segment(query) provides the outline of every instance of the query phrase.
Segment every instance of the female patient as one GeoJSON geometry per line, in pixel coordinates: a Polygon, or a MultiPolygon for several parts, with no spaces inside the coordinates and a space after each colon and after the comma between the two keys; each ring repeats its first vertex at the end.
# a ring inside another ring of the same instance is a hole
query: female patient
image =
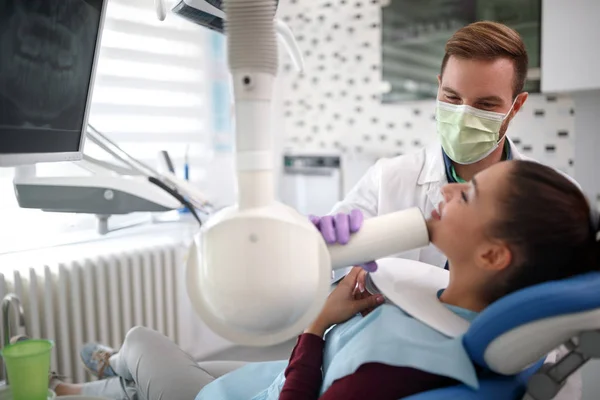
{"type": "MultiPolygon", "coordinates": [[[[288,363],[249,364],[216,380],[166,338],[145,328],[134,328],[129,332],[121,349],[117,353],[101,345],[93,345],[88,353],[83,352],[83,361],[90,370],[107,379],[81,385],[67,384],[55,379],[52,383],[58,395],[73,394],[99,395],[117,399],[139,398],[148,399],[300,399],[397,399],[424,391],[465,382],[452,362],[431,367],[422,361],[445,340],[453,340],[439,335],[436,343],[426,343],[425,337],[437,334],[391,305],[383,305],[365,317],[356,314],[382,304],[381,296],[355,296],[355,289],[360,271],[355,268],[330,295],[320,315],[300,337],[288,363]],[[400,355],[390,362],[377,362],[377,357],[355,360],[352,352],[342,364],[343,373],[333,374],[336,357],[342,357],[345,342],[371,331],[371,339],[363,341],[400,355]],[[370,324],[382,325],[390,317],[394,331],[401,332],[381,345],[381,337],[392,337],[378,329],[368,330],[370,324]]],[[[478,174],[469,184],[450,184],[443,188],[444,201],[427,222],[431,240],[449,258],[450,282],[439,298],[447,307],[463,318],[471,319],[493,302],[514,291],[546,281],[561,279],[600,268],[600,246],[597,241],[598,221],[592,219],[590,206],[578,188],[555,170],[533,162],[510,161],[497,164],[478,174]]]]}

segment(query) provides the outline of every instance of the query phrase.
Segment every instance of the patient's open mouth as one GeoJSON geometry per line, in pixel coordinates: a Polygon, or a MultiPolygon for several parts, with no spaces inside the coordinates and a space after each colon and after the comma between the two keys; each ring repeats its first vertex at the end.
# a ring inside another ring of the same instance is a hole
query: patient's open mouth
{"type": "Polygon", "coordinates": [[[431,214],[431,218],[437,220],[441,220],[441,219],[443,215],[443,211],[445,204],[446,203],[442,202],[438,205],[438,208],[433,210],[431,214]]]}

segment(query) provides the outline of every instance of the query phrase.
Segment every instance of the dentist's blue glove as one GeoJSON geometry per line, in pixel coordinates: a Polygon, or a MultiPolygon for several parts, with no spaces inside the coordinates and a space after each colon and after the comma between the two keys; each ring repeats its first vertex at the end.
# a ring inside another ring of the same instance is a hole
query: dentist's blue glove
{"type": "MultiPolygon", "coordinates": [[[[362,226],[364,220],[364,216],[360,210],[354,209],[349,214],[341,213],[334,216],[328,216],[318,217],[313,215],[309,216],[311,222],[315,225],[322,235],[327,244],[333,244],[337,243],[341,245],[346,245],[350,240],[351,235],[359,231],[362,226]]],[[[368,272],[374,272],[377,268],[376,262],[369,262],[360,266],[368,272]]]]}

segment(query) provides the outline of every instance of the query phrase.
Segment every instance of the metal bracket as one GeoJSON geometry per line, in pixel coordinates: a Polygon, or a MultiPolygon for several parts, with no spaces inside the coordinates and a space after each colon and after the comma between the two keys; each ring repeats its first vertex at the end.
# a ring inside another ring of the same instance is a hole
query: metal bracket
{"type": "Polygon", "coordinates": [[[600,358],[600,331],[588,331],[580,334],[577,338],[571,339],[564,344],[570,352],[554,364],[546,364],[540,368],[540,370],[529,379],[527,387],[527,393],[523,400],[551,400],[557,395],[564,385],[569,377],[578,370],[592,358],[600,358]]]}
{"type": "MultiPolygon", "coordinates": [[[[10,293],[5,296],[2,301],[2,317],[4,328],[3,347],[10,345],[10,340],[13,334],[11,331],[11,319],[10,310],[13,305],[16,309],[18,313],[17,318],[17,329],[23,327],[26,331],[26,326],[24,310],[22,306],[19,298],[14,294],[10,293]]],[[[5,381],[8,385],[8,377],[7,375],[5,381]]]]}
{"type": "Polygon", "coordinates": [[[17,317],[18,319],[18,323],[17,330],[19,327],[26,328],[24,310],[21,304],[20,300],[16,295],[11,293],[5,296],[2,301],[2,314],[4,329],[3,345],[6,346],[10,343],[10,340],[12,336],[11,327],[10,308],[13,304],[15,306],[18,313],[17,317]]]}

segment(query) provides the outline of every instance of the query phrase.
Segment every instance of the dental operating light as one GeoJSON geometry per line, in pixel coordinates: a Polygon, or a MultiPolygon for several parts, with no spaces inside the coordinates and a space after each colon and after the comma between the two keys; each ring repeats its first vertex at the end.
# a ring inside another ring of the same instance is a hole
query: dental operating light
{"type": "MultiPolygon", "coordinates": [[[[236,128],[236,166],[239,203],[215,213],[205,224],[193,244],[188,258],[187,279],[188,294],[197,313],[210,328],[224,338],[242,345],[265,346],[281,343],[295,336],[308,326],[320,311],[329,293],[332,269],[347,267],[428,245],[429,237],[425,221],[420,210],[416,208],[366,220],[360,232],[354,235],[347,246],[327,246],[320,233],[305,216],[276,200],[274,182],[274,154],[271,128],[271,100],[278,68],[277,32],[286,31],[287,43],[296,48],[291,31],[275,20],[277,0],[229,0],[224,2],[224,11],[219,0],[205,1],[184,0],[186,7],[195,4],[200,12],[194,19],[207,21],[214,17],[223,18],[228,42],[228,60],[234,88],[236,128]]],[[[156,7],[160,18],[163,9],[156,7]]],[[[186,14],[193,15],[194,11],[187,9],[186,14]]]]}

